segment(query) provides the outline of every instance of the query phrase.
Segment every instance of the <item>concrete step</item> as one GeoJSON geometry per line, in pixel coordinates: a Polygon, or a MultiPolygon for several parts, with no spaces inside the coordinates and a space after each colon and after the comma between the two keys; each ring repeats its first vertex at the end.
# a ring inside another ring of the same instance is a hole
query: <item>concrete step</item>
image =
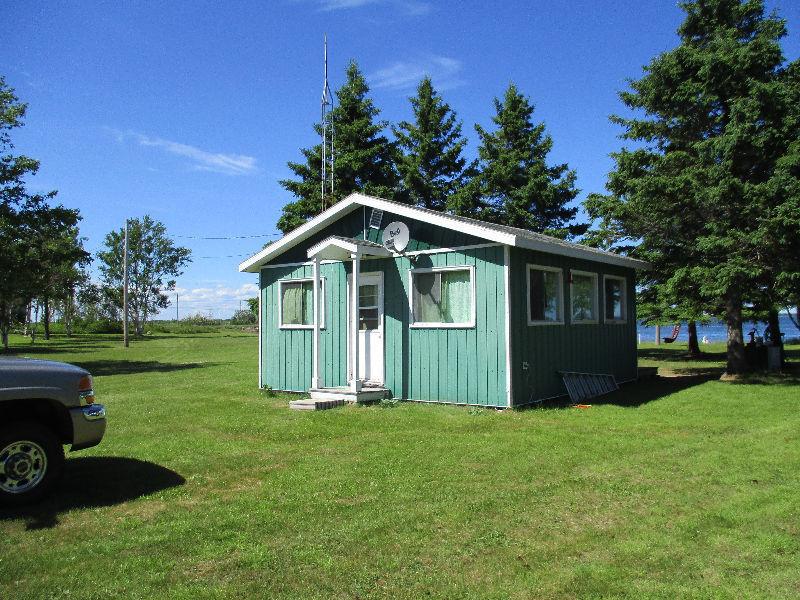
{"type": "Polygon", "coordinates": [[[300,410],[322,410],[331,409],[345,404],[345,401],[341,399],[303,399],[291,401],[289,405],[291,409],[300,410]]]}
{"type": "Polygon", "coordinates": [[[353,392],[349,387],[338,387],[336,388],[328,388],[310,389],[309,394],[312,400],[339,400],[350,403],[365,403],[378,401],[383,399],[389,397],[390,393],[386,388],[366,387],[359,392],[353,392]]]}

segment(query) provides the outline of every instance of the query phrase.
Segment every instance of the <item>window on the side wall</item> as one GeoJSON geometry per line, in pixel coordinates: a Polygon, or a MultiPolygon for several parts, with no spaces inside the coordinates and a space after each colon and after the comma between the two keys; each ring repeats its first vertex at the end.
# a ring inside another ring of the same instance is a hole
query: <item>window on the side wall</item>
{"type": "Polygon", "coordinates": [[[563,324],[563,290],[562,269],[533,265],[528,265],[528,325],[547,324],[563,324]]]}
{"type": "Polygon", "coordinates": [[[475,323],[474,271],[472,267],[457,267],[459,268],[425,269],[411,270],[411,292],[412,327],[473,327],[475,323]]]}
{"type": "MultiPolygon", "coordinates": [[[[279,282],[280,304],[280,327],[287,329],[300,329],[313,328],[313,279],[295,279],[293,280],[283,280],[279,282]]],[[[324,329],[325,317],[325,281],[323,277],[320,281],[320,327],[324,329]]]]}
{"type": "Polygon", "coordinates": [[[606,275],[604,277],[604,317],[606,322],[625,322],[627,309],[626,304],[626,282],[625,278],[606,275]]]}
{"type": "Polygon", "coordinates": [[[571,271],[570,276],[571,280],[570,287],[571,322],[576,324],[587,323],[598,323],[598,312],[597,307],[598,295],[597,274],[578,271],[571,271]]]}

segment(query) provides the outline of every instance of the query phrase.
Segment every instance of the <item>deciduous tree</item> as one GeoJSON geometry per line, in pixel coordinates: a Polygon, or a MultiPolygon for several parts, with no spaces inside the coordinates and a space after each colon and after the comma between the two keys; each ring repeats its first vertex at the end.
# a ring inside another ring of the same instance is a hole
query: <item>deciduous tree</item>
{"type": "MultiPolygon", "coordinates": [[[[182,275],[184,267],[191,261],[191,250],[176,245],[169,237],[163,224],[146,215],[141,219],[129,219],[128,226],[129,309],[136,334],[142,336],[149,317],[170,305],[169,298],[164,292],[173,290],[178,276],[182,275]]],[[[98,253],[99,267],[108,296],[113,298],[116,305],[122,307],[123,279],[124,275],[123,260],[124,228],[108,233],[105,238],[106,250],[98,253]]]]}

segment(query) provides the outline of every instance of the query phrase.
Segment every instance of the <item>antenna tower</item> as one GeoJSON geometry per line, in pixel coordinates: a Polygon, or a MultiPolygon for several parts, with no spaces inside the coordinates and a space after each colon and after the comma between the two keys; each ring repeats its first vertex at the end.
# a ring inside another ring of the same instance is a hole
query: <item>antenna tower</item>
{"type": "Polygon", "coordinates": [[[321,210],[326,209],[326,194],[333,203],[334,188],[334,125],[331,118],[331,112],[333,108],[333,97],[328,82],[327,47],[327,34],[325,34],[324,41],[324,82],[321,100],[322,149],[321,176],[321,210]]]}

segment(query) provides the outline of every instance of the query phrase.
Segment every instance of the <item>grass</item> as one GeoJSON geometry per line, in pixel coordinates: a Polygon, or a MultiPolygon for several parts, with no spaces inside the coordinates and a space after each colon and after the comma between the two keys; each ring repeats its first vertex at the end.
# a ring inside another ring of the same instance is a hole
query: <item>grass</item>
{"type": "MultiPolygon", "coordinates": [[[[288,411],[288,398],[256,389],[256,337],[230,331],[226,334],[152,336],[125,349],[109,337],[88,336],[72,341],[59,338],[32,347],[15,337],[16,353],[83,364],[96,374],[96,391],[109,412],[109,430],[101,446],[69,456],[67,478],[57,496],[26,512],[0,512],[0,598],[421,598],[798,597],[800,590],[800,381],[796,375],[756,377],[732,384],[714,378],[724,363],[718,353],[699,363],[684,361],[681,347],[642,348],[642,362],[674,375],[630,386],[585,409],[551,408],[523,411],[497,411],[406,403],[315,412],[288,411]]],[[[795,362],[800,348],[790,348],[795,362]]]]}

